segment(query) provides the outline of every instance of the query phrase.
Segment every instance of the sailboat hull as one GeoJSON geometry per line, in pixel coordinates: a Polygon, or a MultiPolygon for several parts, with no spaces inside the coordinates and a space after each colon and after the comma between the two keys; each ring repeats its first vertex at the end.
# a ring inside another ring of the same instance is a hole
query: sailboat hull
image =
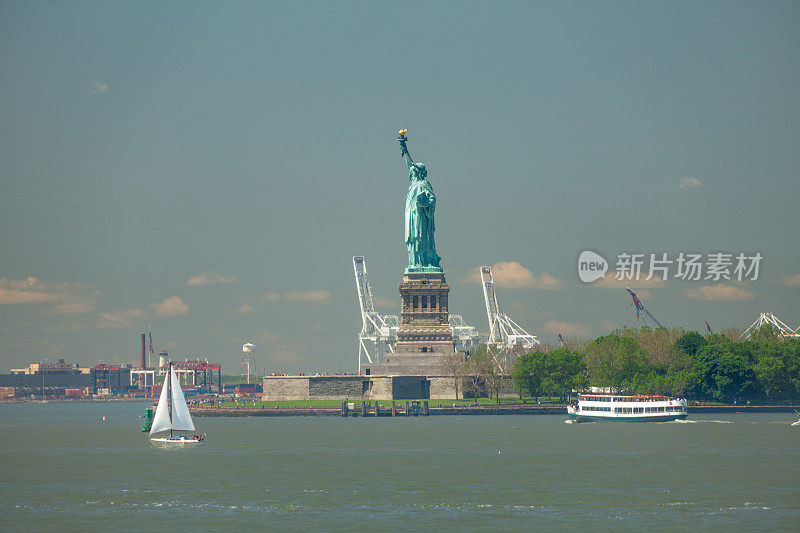
{"type": "Polygon", "coordinates": [[[205,442],[198,437],[190,437],[181,436],[175,435],[177,436],[153,437],[150,439],[152,443],[162,445],[160,444],[173,445],[201,445],[205,442]]]}

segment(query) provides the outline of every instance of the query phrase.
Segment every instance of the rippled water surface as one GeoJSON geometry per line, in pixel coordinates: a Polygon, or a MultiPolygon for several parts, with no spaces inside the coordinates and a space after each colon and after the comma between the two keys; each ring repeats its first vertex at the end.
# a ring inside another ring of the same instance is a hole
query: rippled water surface
{"type": "Polygon", "coordinates": [[[461,529],[502,530],[594,528],[620,530],[800,529],[800,427],[790,428],[787,414],[690,416],[689,421],[657,424],[565,424],[562,416],[442,416],[411,418],[195,418],[199,430],[208,434],[206,447],[164,450],[152,446],[140,429],[144,403],[0,404],[0,518],[3,530],[126,530],[168,528],[210,530],[255,528],[281,530],[400,530],[461,529]]]}

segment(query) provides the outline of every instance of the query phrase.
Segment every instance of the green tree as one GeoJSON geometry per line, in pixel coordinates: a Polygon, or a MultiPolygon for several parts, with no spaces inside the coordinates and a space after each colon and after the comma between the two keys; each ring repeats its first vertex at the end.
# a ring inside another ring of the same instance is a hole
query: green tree
{"type": "Polygon", "coordinates": [[[695,362],[695,391],[699,397],[715,401],[730,403],[737,400],[753,397],[756,391],[756,377],[748,356],[749,347],[738,344],[720,344],[703,346],[698,350],[695,362]]]}
{"type": "Polygon", "coordinates": [[[689,357],[694,358],[698,349],[708,343],[706,339],[696,331],[691,331],[682,335],[675,343],[675,348],[681,351],[689,357]]]}
{"type": "Polygon", "coordinates": [[[532,352],[534,353],[523,354],[518,357],[513,369],[511,373],[513,385],[520,395],[526,393],[537,400],[541,393],[543,366],[541,360],[544,352],[532,352]]]}

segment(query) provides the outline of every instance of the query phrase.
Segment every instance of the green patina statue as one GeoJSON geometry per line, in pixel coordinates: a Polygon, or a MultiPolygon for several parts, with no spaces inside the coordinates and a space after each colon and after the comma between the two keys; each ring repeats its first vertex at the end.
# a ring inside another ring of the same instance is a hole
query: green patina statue
{"type": "Polygon", "coordinates": [[[424,164],[414,162],[411,157],[406,145],[406,130],[399,130],[398,142],[401,146],[401,153],[407,164],[411,183],[407,192],[405,212],[405,242],[408,250],[409,264],[405,273],[434,273],[443,272],[440,261],[435,249],[434,234],[435,229],[434,214],[436,203],[436,198],[431,185],[427,180],[427,172],[424,164]]]}

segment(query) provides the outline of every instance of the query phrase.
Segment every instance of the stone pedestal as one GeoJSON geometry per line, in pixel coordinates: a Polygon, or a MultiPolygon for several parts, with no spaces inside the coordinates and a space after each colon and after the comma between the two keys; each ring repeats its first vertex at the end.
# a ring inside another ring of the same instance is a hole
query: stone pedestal
{"type": "Polygon", "coordinates": [[[395,352],[452,354],[454,350],[452,332],[449,323],[448,301],[450,288],[443,272],[420,272],[412,273],[406,272],[399,286],[401,298],[401,318],[398,333],[398,341],[395,346],[395,352]]]}

